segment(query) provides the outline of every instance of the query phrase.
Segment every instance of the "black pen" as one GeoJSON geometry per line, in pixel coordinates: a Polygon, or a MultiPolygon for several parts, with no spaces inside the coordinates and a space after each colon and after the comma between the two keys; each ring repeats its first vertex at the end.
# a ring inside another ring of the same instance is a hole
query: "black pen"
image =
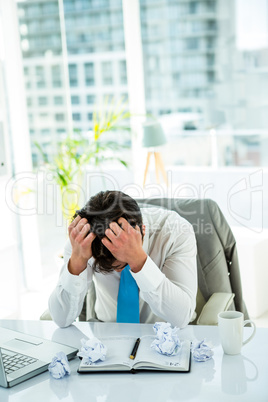
{"type": "Polygon", "coordinates": [[[132,351],[130,355],[130,359],[133,359],[131,360],[135,359],[136,355],[140,342],[140,338],[137,338],[137,339],[134,346],[132,351]]]}

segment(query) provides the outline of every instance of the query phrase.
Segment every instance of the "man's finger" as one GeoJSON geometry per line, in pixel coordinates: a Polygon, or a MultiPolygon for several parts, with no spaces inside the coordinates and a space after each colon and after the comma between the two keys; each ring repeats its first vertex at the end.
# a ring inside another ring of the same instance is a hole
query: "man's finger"
{"type": "Polygon", "coordinates": [[[105,247],[111,252],[112,252],[113,246],[110,240],[106,237],[103,237],[105,238],[101,238],[103,239],[101,240],[105,247]]]}
{"type": "Polygon", "coordinates": [[[74,228],[81,219],[82,218],[78,215],[71,223],[68,228],[69,232],[74,228]]]}
{"type": "Polygon", "coordinates": [[[105,234],[107,238],[111,241],[113,241],[116,237],[115,233],[109,228],[107,230],[106,228],[105,234]]]}
{"type": "Polygon", "coordinates": [[[85,237],[83,241],[83,245],[90,245],[96,237],[96,234],[92,232],[90,233],[85,237]]]}
{"type": "Polygon", "coordinates": [[[144,237],[146,232],[146,227],[143,223],[142,228],[142,233],[144,237]]]}
{"type": "Polygon", "coordinates": [[[120,235],[121,231],[122,233],[122,228],[118,225],[119,224],[115,222],[111,222],[109,226],[110,226],[110,228],[116,236],[120,235]]]}
{"type": "Polygon", "coordinates": [[[77,240],[83,238],[81,239],[85,238],[88,233],[90,229],[90,226],[87,222],[86,224],[80,227],[77,226],[76,229],[78,231],[77,240]]]}
{"type": "Polygon", "coordinates": [[[118,220],[118,223],[123,230],[126,231],[129,229],[129,226],[132,227],[126,219],[122,217],[121,216],[118,220]]]}
{"type": "Polygon", "coordinates": [[[86,218],[82,218],[77,224],[75,228],[77,229],[77,231],[81,232],[83,230],[84,226],[88,224],[88,222],[86,218]]]}

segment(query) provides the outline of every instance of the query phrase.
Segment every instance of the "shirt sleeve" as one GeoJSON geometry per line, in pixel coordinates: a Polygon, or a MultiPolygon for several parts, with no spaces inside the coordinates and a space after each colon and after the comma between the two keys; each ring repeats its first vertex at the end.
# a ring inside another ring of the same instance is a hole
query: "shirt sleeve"
{"type": "Polygon", "coordinates": [[[68,263],[71,256],[72,249],[69,239],[64,248],[64,264],[61,271],[58,283],[51,295],[49,299],[49,311],[55,323],[61,327],[66,327],[70,325],[74,322],[81,312],[86,294],[92,279],[93,273],[91,264],[89,259],[86,269],[79,275],[72,275],[68,269],[68,263]]]}
{"type": "Polygon", "coordinates": [[[172,230],[169,234],[169,245],[165,250],[167,249],[164,263],[162,267],[158,267],[152,259],[148,256],[143,268],[137,273],[131,272],[140,289],[140,297],[148,303],[153,313],[159,317],[175,326],[182,328],[188,324],[194,312],[196,304],[197,282],[196,249],[196,239],[190,223],[188,229],[177,235],[172,230]]]}

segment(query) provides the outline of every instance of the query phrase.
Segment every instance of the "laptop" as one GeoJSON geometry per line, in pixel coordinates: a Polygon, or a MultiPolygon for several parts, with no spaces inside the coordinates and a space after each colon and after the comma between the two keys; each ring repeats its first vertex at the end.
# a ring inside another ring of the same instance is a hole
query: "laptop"
{"type": "Polygon", "coordinates": [[[37,375],[47,370],[49,365],[56,353],[61,351],[65,353],[69,360],[75,357],[78,349],[66,345],[21,333],[16,331],[0,327],[0,386],[8,388],[13,386],[37,375]]]}

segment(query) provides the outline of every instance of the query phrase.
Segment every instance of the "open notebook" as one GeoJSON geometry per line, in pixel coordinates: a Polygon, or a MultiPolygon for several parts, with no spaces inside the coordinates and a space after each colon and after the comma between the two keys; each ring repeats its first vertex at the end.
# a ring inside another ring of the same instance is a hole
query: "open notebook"
{"type": "Polygon", "coordinates": [[[101,340],[107,348],[107,352],[105,361],[88,364],[81,363],[78,370],[79,373],[107,372],[112,371],[126,371],[133,372],[145,370],[167,371],[182,372],[190,372],[190,349],[191,343],[187,340],[183,341],[179,354],[175,356],[168,356],[162,355],[151,349],[151,344],[156,337],[150,335],[141,337],[139,347],[135,358],[133,361],[130,357],[136,338],[127,336],[101,338],[101,340]]]}

